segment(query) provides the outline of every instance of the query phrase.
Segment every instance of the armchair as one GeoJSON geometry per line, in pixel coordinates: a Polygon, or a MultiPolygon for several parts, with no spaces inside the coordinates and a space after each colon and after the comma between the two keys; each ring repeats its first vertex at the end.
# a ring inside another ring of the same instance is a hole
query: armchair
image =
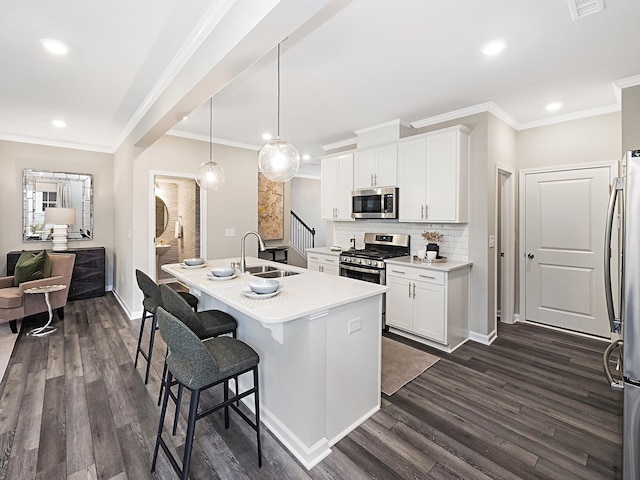
{"type": "Polygon", "coordinates": [[[47,285],[66,285],[67,288],[50,294],[49,298],[52,308],[57,310],[59,319],[64,319],[64,306],[66,306],[75,258],[75,254],[65,254],[51,253],[52,269],[50,278],[24,282],[17,286],[13,286],[13,276],[0,277],[0,323],[9,322],[13,333],[17,333],[17,320],[34,314],[49,311],[43,295],[33,295],[23,294],[26,289],[47,285]]]}

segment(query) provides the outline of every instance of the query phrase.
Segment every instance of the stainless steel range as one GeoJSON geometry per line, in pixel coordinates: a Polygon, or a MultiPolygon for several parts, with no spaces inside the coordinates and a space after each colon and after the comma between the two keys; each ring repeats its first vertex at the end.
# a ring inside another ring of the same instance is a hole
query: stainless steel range
{"type": "Polygon", "coordinates": [[[385,259],[409,255],[410,253],[410,239],[409,235],[396,234],[385,234],[365,233],[364,238],[365,248],[345,251],[341,252],[340,259],[340,275],[347,277],[384,285],[386,283],[385,274],[385,259]]]}

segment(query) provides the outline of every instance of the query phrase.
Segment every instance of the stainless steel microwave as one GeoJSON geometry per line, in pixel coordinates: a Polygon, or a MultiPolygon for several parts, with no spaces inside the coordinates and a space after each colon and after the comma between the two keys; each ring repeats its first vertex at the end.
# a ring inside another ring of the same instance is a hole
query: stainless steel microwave
{"type": "Polygon", "coordinates": [[[398,187],[381,187],[383,188],[364,189],[352,191],[352,218],[371,219],[395,219],[398,215],[398,187]]]}

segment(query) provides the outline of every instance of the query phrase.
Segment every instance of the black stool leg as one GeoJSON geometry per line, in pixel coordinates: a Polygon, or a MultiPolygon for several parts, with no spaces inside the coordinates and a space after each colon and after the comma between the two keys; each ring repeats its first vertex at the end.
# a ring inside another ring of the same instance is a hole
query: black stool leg
{"type": "MultiPolygon", "coordinates": [[[[158,425],[157,436],[153,456],[151,468],[151,472],[154,472],[156,464],[158,452],[160,446],[161,438],[168,402],[169,390],[167,389],[165,393],[162,405],[159,423],[158,425]]],[[[171,381],[172,377],[170,371],[167,376],[171,381]]]]}
{"type": "Polygon", "coordinates": [[[147,364],[145,378],[145,386],[148,382],[150,372],[151,362],[154,344],[156,330],[157,328],[157,315],[153,314],[152,318],[152,322],[150,336],[149,347],[146,359],[147,359],[147,364]]]}
{"type": "MultiPolygon", "coordinates": [[[[225,429],[229,429],[229,405],[225,405],[224,410],[224,415],[225,429]]],[[[224,393],[223,399],[225,403],[227,402],[229,398],[229,394],[228,390],[229,388],[229,384],[228,380],[225,380],[223,385],[224,393]]],[[[237,394],[237,383],[236,385],[236,396],[237,394]]],[[[236,378],[236,383],[237,381],[237,376],[236,378]]]]}
{"type": "Polygon", "coordinates": [[[161,404],[162,397],[163,393],[163,389],[164,389],[167,383],[166,384],[167,370],[168,370],[166,361],[166,357],[168,354],[168,348],[165,354],[165,360],[161,377],[160,390],[158,400],[158,404],[156,405],[160,406],[161,404]]]}
{"type": "Polygon", "coordinates": [[[137,368],[138,357],[141,351],[141,342],[143,334],[145,322],[147,314],[147,310],[143,310],[143,315],[141,319],[141,323],[138,341],[137,347],[136,358],[135,356],[134,368],[137,368]]]}
{"type": "MultiPolygon", "coordinates": [[[[179,418],[180,408],[183,392],[183,385],[179,383],[178,386],[178,393],[176,401],[174,421],[173,426],[172,435],[176,435],[178,420],[179,418]]],[[[170,384],[169,386],[166,388],[170,388],[170,384]]]]}
{"type": "MultiPolygon", "coordinates": [[[[199,389],[191,391],[191,399],[189,413],[188,423],[185,441],[185,448],[183,460],[182,480],[187,480],[189,471],[192,450],[195,430],[195,425],[197,418],[197,410],[199,402],[200,390],[199,389]]],[[[165,399],[167,398],[167,394],[165,392],[165,399]]]]}
{"type": "Polygon", "coordinates": [[[260,424],[259,401],[259,392],[258,373],[258,369],[256,365],[253,370],[253,376],[255,392],[254,393],[254,400],[255,416],[257,439],[258,463],[259,468],[261,468],[262,462],[261,446],[260,435],[260,424]]]}

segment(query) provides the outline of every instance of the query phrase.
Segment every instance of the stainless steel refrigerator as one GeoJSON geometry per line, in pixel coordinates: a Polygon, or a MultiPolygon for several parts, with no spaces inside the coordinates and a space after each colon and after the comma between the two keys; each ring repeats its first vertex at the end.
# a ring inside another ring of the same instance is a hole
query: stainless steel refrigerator
{"type": "Polygon", "coordinates": [[[623,430],[623,480],[640,480],[640,149],[627,152],[620,166],[620,177],[616,178],[612,185],[605,239],[605,293],[612,335],[612,344],[605,350],[604,364],[606,373],[613,389],[621,391],[624,397],[623,430]],[[619,248],[610,248],[617,235],[613,235],[618,228],[620,233],[618,237],[619,248]],[[619,258],[612,258],[611,252],[620,251],[619,258]],[[614,292],[612,287],[617,284],[620,288],[614,292]],[[616,263],[621,266],[612,270],[616,263]]]}

